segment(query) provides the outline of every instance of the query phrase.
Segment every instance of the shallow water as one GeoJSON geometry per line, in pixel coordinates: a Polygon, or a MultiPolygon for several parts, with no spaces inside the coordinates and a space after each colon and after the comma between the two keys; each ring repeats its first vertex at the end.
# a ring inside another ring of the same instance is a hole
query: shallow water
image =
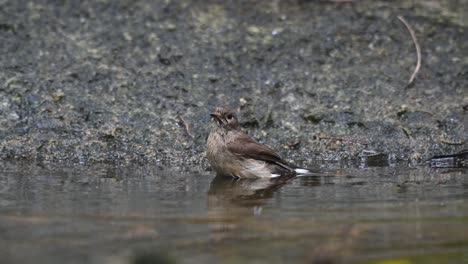
{"type": "Polygon", "coordinates": [[[130,167],[108,166],[62,168],[29,164],[2,164],[0,171],[0,259],[5,263],[292,263],[468,263],[468,169],[431,169],[427,167],[410,168],[406,166],[360,168],[340,168],[336,166],[318,171],[316,176],[274,181],[244,181],[214,177],[212,172],[199,169],[160,167],[130,167]]]}

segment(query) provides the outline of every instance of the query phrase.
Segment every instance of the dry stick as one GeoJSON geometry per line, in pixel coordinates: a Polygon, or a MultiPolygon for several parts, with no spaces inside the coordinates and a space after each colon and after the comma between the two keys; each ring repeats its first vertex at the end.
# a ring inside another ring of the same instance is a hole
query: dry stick
{"type": "Polygon", "coordinates": [[[181,115],[178,115],[177,117],[179,121],[180,121],[189,137],[193,139],[194,139],[194,136],[191,134],[188,123],[187,123],[181,115]]]}
{"type": "Polygon", "coordinates": [[[398,16],[398,19],[405,25],[411,36],[416,49],[417,57],[417,63],[413,73],[411,76],[411,77],[408,82],[408,85],[412,84],[416,76],[416,75],[419,71],[421,64],[421,54],[420,47],[418,43],[414,32],[411,27],[408,23],[402,16],[398,16]]]}
{"type": "Polygon", "coordinates": [[[330,136],[321,136],[317,137],[321,140],[324,139],[334,140],[346,142],[355,143],[363,145],[368,145],[368,143],[367,142],[363,142],[359,141],[346,139],[330,136]]]}

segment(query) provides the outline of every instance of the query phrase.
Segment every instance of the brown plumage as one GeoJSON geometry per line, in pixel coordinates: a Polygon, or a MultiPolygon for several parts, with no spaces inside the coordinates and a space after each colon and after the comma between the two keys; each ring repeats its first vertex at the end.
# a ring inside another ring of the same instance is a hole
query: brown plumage
{"type": "Polygon", "coordinates": [[[224,175],[243,178],[268,177],[275,177],[308,172],[307,170],[297,169],[286,162],[272,149],[264,145],[260,144],[248,135],[241,131],[238,119],[232,110],[225,108],[217,107],[211,114],[210,132],[207,143],[207,156],[210,163],[214,170],[220,175],[224,175]]]}

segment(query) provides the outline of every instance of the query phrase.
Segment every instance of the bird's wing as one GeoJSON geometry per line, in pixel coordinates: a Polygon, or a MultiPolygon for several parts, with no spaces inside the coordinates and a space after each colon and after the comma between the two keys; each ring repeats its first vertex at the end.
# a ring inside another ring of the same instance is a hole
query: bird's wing
{"type": "Polygon", "coordinates": [[[246,134],[242,134],[238,136],[232,141],[227,143],[227,147],[229,151],[238,155],[245,158],[250,158],[265,161],[271,163],[275,163],[281,165],[286,165],[287,163],[277,154],[270,148],[265,146],[258,143],[246,134]]]}

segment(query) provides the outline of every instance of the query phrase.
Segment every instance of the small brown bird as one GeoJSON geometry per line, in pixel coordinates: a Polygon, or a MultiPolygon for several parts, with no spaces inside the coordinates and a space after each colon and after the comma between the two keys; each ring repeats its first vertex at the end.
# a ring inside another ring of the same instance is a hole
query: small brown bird
{"type": "Polygon", "coordinates": [[[305,169],[301,169],[291,165],[285,161],[274,151],[270,148],[257,142],[245,133],[241,131],[238,119],[233,111],[226,108],[217,107],[211,114],[210,133],[207,142],[207,155],[209,162],[214,170],[220,175],[242,178],[270,178],[282,176],[305,175],[312,173],[305,169]]]}

